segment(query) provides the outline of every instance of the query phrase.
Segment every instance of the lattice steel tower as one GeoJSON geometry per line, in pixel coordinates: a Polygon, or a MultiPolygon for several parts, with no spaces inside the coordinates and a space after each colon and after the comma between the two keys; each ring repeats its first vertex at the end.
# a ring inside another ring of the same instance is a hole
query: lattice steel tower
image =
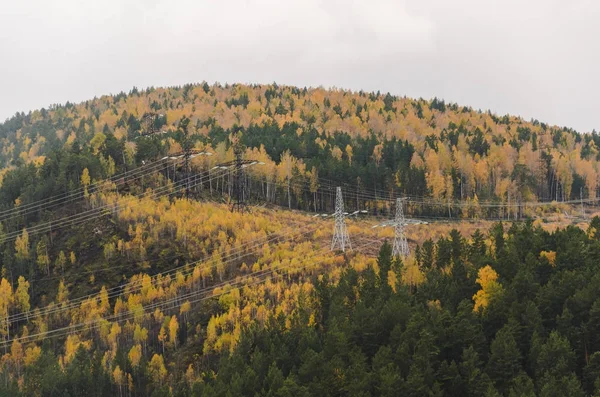
{"type": "Polygon", "coordinates": [[[235,159],[229,162],[217,164],[213,169],[219,169],[232,170],[233,181],[232,186],[232,198],[231,212],[237,211],[244,212],[247,208],[246,200],[249,194],[246,181],[245,168],[258,164],[264,165],[264,163],[260,161],[243,158],[245,148],[241,141],[241,134],[237,134],[230,137],[233,146],[233,150],[235,159]]]}
{"type": "Polygon", "coordinates": [[[340,250],[345,252],[346,248],[352,249],[345,221],[344,204],[343,200],[341,187],[337,187],[336,192],[336,196],[335,221],[334,232],[332,241],[331,250],[334,251],[336,247],[340,250]]]}
{"type": "Polygon", "coordinates": [[[233,146],[235,161],[233,175],[233,193],[235,201],[232,205],[231,210],[234,211],[244,212],[247,207],[245,199],[247,195],[246,186],[246,182],[244,170],[243,155],[244,149],[238,137],[234,142],[234,148],[233,146]]]}
{"type": "Polygon", "coordinates": [[[406,224],[406,222],[403,211],[403,198],[397,198],[396,203],[396,212],[394,222],[394,239],[392,253],[393,257],[398,256],[405,258],[409,255],[409,249],[405,233],[404,227],[406,224]]]}

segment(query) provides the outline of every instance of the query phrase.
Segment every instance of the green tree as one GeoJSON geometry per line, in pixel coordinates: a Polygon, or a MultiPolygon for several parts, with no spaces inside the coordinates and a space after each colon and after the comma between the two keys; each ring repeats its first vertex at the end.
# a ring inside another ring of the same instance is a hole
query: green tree
{"type": "Polygon", "coordinates": [[[486,370],[488,374],[500,392],[503,393],[507,392],[513,379],[517,376],[521,368],[520,360],[521,356],[516,342],[513,336],[510,326],[505,326],[499,330],[490,347],[491,353],[486,370]]]}

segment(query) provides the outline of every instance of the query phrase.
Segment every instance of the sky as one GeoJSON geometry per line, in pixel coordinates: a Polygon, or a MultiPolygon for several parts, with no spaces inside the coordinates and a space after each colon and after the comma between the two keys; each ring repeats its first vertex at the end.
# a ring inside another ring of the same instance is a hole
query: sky
{"type": "Polygon", "coordinates": [[[22,0],[18,1],[0,0],[0,121],[19,111],[28,111],[67,101],[76,102],[137,87],[181,85],[192,82],[249,83],[272,83],[389,92],[395,95],[429,99],[435,97],[503,115],[508,113],[586,132],[600,129],[600,2],[589,0],[452,0],[393,1],[389,0],[136,0],[22,0]]]}

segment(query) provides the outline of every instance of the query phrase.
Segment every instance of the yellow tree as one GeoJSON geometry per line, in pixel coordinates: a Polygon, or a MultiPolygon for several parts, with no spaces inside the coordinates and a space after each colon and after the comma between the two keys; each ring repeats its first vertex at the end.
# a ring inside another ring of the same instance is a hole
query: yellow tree
{"type": "Polygon", "coordinates": [[[383,144],[379,144],[374,147],[373,154],[372,156],[375,162],[377,167],[379,166],[382,160],[383,152],[383,144]]]}
{"type": "Polygon", "coordinates": [[[62,306],[66,306],[69,300],[68,297],[68,290],[64,283],[64,280],[61,280],[59,284],[58,291],[56,299],[57,303],[61,305],[62,306]]]}
{"type": "Polygon", "coordinates": [[[162,346],[163,353],[164,355],[165,348],[166,334],[164,326],[161,326],[158,336],[158,341],[161,342],[162,346]]]}
{"type": "Polygon", "coordinates": [[[99,294],[100,301],[100,305],[99,309],[101,314],[109,314],[110,310],[110,304],[109,299],[108,292],[105,286],[102,286],[101,290],[99,294]]]}
{"type": "MultiPolygon", "coordinates": [[[[509,178],[500,178],[496,184],[495,189],[496,196],[502,201],[500,202],[506,202],[506,200],[509,196],[509,190],[511,182],[509,178]]],[[[500,208],[503,210],[504,206],[500,208]]]]}
{"type": "Polygon", "coordinates": [[[570,196],[572,186],[574,178],[570,163],[568,158],[561,153],[553,153],[552,164],[555,170],[556,175],[560,184],[562,192],[562,201],[567,200],[570,196]]]}
{"type": "Polygon", "coordinates": [[[192,364],[189,364],[185,374],[186,381],[188,382],[188,385],[190,388],[191,389],[195,380],[195,372],[192,364]]]}
{"type": "Polygon", "coordinates": [[[17,376],[20,376],[21,368],[23,361],[24,357],[23,348],[21,344],[18,339],[15,339],[12,344],[11,347],[11,357],[15,366],[16,372],[17,372],[17,376]]]}
{"type": "Polygon", "coordinates": [[[141,328],[139,324],[136,324],[133,335],[134,343],[140,344],[141,343],[142,344],[144,348],[144,353],[146,350],[146,345],[148,337],[148,331],[146,328],[142,327],[141,328]]]}
{"type": "Polygon", "coordinates": [[[84,197],[89,197],[89,195],[88,188],[91,182],[91,180],[88,168],[84,168],[84,169],[81,176],[81,183],[84,190],[84,197]]]}
{"type": "Polygon", "coordinates": [[[316,167],[313,167],[310,171],[306,172],[309,178],[309,182],[310,184],[309,189],[313,196],[313,206],[315,213],[317,210],[317,192],[319,188],[319,182],[318,171],[316,167]]]}
{"type": "Polygon", "coordinates": [[[135,370],[138,366],[141,360],[142,354],[142,349],[140,344],[135,344],[130,350],[128,354],[128,357],[131,364],[135,370]]]}
{"type": "Polygon", "coordinates": [[[119,395],[122,396],[122,386],[124,385],[125,381],[125,377],[123,372],[117,364],[113,372],[113,378],[115,383],[119,388],[119,395]]]}
{"type": "MultiPolygon", "coordinates": [[[[460,197],[462,201],[466,197],[470,197],[475,185],[475,178],[473,170],[474,169],[473,160],[467,151],[462,151],[456,148],[453,152],[454,164],[456,168],[460,174],[460,197]]],[[[460,137],[464,137],[461,134],[460,137]]]]}
{"type": "Polygon", "coordinates": [[[119,336],[121,333],[122,328],[119,326],[118,322],[114,322],[111,327],[110,332],[108,336],[108,342],[113,352],[116,352],[118,347],[119,336]]]}
{"type": "Polygon", "coordinates": [[[65,364],[69,363],[76,353],[80,346],[84,347],[87,350],[89,350],[91,346],[91,341],[81,341],[78,335],[74,334],[76,335],[71,335],[67,336],[67,340],[65,342],[65,349],[64,362],[65,364]]]}
{"type": "Polygon", "coordinates": [[[45,271],[49,276],[50,270],[49,266],[50,264],[50,259],[48,253],[47,247],[47,243],[45,239],[41,239],[38,243],[36,247],[37,257],[37,264],[41,271],[45,271]]]}
{"type": "Polygon", "coordinates": [[[177,319],[175,315],[173,315],[169,323],[169,339],[173,346],[176,347],[177,345],[177,335],[179,328],[179,324],[177,319]]]}
{"type": "Polygon", "coordinates": [[[105,158],[102,156],[99,157],[105,177],[112,177],[116,172],[116,167],[114,159],[109,155],[105,158]]]}
{"type": "MultiPolygon", "coordinates": [[[[90,146],[92,149],[93,154],[96,156],[99,152],[104,144],[106,140],[106,136],[101,132],[97,132],[91,140],[90,142],[90,146]]],[[[89,173],[88,176],[89,178],[89,173]]]]}
{"type": "Polygon", "coordinates": [[[29,347],[25,350],[24,361],[25,366],[28,366],[33,364],[37,361],[41,354],[41,348],[37,346],[33,346],[29,347]]]}
{"type": "Polygon", "coordinates": [[[30,256],[29,249],[29,235],[26,229],[24,227],[22,234],[16,238],[15,243],[15,255],[18,260],[23,262],[28,260],[30,256]]]}
{"type": "Polygon", "coordinates": [[[223,281],[223,278],[225,274],[225,264],[224,264],[221,256],[217,250],[216,249],[213,253],[211,260],[212,264],[212,266],[216,271],[218,275],[221,282],[223,281]]]}
{"type": "Polygon", "coordinates": [[[2,315],[5,320],[5,335],[10,339],[10,330],[8,318],[10,309],[14,301],[12,285],[4,277],[0,282],[0,315],[2,315]]]}
{"type": "Polygon", "coordinates": [[[22,275],[18,279],[18,284],[17,289],[15,293],[16,306],[28,317],[28,313],[30,309],[30,301],[29,290],[30,284],[22,275]]]}
{"type": "Polygon", "coordinates": [[[148,366],[148,370],[153,380],[158,386],[162,386],[162,385],[166,379],[168,373],[167,372],[162,355],[154,354],[148,366]]]}
{"type": "Polygon", "coordinates": [[[180,316],[181,314],[184,318],[184,323],[187,323],[187,318],[188,314],[191,309],[191,304],[189,300],[186,300],[180,307],[180,316]]]}
{"type": "Polygon", "coordinates": [[[542,257],[547,259],[550,264],[554,267],[555,266],[556,258],[556,252],[554,251],[541,251],[539,257],[542,258],[542,257]]]}
{"type": "Polygon", "coordinates": [[[402,280],[404,284],[408,285],[411,291],[417,286],[424,281],[424,275],[421,271],[416,260],[411,257],[405,260],[405,265],[402,272],[402,280]]]}
{"type": "Polygon", "coordinates": [[[351,166],[352,164],[353,153],[353,149],[351,145],[349,144],[348,144],[345,149],[346,154],[348,158],[349,165],[351,166]]]}
{"type": "Polygon", "coordinates": [[[343,154],[341,149],[338,147],[336,146],[335,145],[331,151],[331,153],[332,157],[338,161],[341,161],[342,157],[343,154]]]}
{"type": "Polygon", "coordinates": [[[131,396],[134,390],[133,378],[132,378],[131,374],[127,374],[127,381],[129,393],[130,397],[131,396]]]}
{"type": "Polygon", "coordinates": [[[474,311],[482,311],[486,309],[490,302],[492,300],[503,292],[502,285],[497,281],[498,275],[491,266],[487,265],[478,271],[478,276],[476,281],[482,288],[473,296],[474,304],[474,311]]]}
{"type": "Polygon", "coordinates": [[[278,174],[281,180],[285,181],[287,186],[288,207],[291,208],[291,197],[290,188],[292,176],[292,172],[297,163],[297,161],[291,154],[289,150],[282,153],[280,159],[280,163],[278,167],[278,174]]]}
{"type": "MultiPolygon", "coordinates": [[[[383,158],[383,144],[379,144],[374,147],[372,157],[375,162],[377,168],[379,167],[383,158]]],[[[377,185],[374,178],[374,181],[373,179],[374,185],[375,194],[377,197],[377,185]]]]}
{"type": "Polygon", "coordinates": [[[453,196],[454,191],[454,187],[452,177],[450,174],[446,176],[445,181],[445,195],[447,200],[449,217],[451,217],[451,203],[453,196]]]}
{"type": "Polygon", "coordinates": [[[67,264],[67,260],[65,255],[63,251],[61,250],[58,255],[55,262],[55,272],[58,272],[58,268],[59,269],[64,273],[66,262],[67,264]]]}

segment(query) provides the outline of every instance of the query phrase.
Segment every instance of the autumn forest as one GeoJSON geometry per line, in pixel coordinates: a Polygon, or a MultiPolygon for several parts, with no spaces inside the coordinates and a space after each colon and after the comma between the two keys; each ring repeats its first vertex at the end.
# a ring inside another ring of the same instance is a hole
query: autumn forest
{"type": "Polygon", "coordinates": [[[147,88],[17,114],[0,125],[0,396],[478,396],[600,396],[600,218],[594,216],[600,173],[600,136],[438,100],[414,99],[383,93],[286,86],[199,83],[167,88],[147,88]],[[397,198],[404,198],[406,216],[420,221],[406,226],[410,255],[392,255],[393,230],[381,223],[393,217],[397,198]],[[342,187],[352,249],[331,251],[336,189],[342,187]],[[245,159],[242,183],[229,167],[238,149],[245,159]],[[231,211],[240,198],[249,206],[243,211],[231,211]]]}

